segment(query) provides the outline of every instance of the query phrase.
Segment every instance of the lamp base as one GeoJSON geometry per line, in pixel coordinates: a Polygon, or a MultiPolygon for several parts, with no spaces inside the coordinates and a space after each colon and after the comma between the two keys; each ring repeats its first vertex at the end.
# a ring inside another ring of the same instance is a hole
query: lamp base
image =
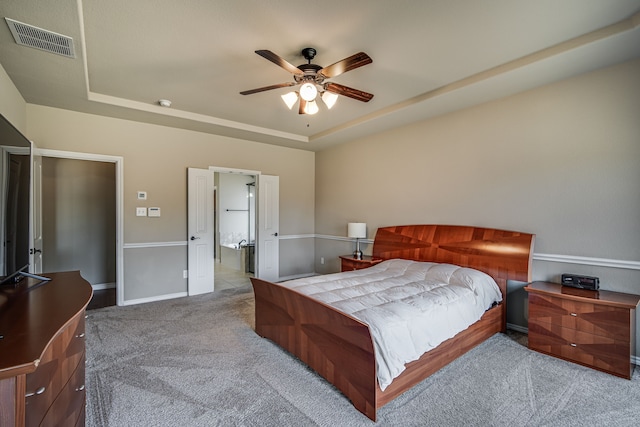
{"type": "Polygon", "coordinates": [[[362,260],[362,251],[360,250],[359,239],[360,238],[356,238],[356,248],[353,254],[354,259],[358,260],[362,260]]]}

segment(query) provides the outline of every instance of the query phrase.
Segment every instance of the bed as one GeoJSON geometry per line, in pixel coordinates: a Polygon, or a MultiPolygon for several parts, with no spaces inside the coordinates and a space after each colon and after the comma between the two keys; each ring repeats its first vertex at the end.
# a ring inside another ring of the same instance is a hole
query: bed
{"type": "MultiPolygon", "coordinates": [[[[257,334],[274,342],[301,360],[341,391],[359,411],[375,421],[377,410],[430,375],[490,337],[506,328],[506,288],[508,280],[531,282],[531,264],[535,235],[526,233],[468,226],[434,225],[408,225],[378,228],[375,238],[372,253],[374,259],[388,260],[395,259],[448,264],[475,269],[487,274],[494,279],[502,296],[502,302],[485,311],[479,320],[415,360],[406,364],[402,373],[382,389],[378,381],[374,340],[368,324],[327,304],[281,284],[273,283],[256,278],[251,279],[255,296],[255,330],[257,334]]],[[[338,278],[349,272],[331,275],[338,278]]]]}

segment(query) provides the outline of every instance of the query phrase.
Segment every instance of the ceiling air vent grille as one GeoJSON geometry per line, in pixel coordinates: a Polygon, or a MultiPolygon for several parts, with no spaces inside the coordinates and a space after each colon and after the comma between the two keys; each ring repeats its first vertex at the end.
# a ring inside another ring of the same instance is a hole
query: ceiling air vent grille
{"type": "Polygon", "coordinates": [[[17,44],[31,47],[71,58],[75,58],[73,38],[59,34],[23,23],[5,17],[5,19],[17,44]]]}

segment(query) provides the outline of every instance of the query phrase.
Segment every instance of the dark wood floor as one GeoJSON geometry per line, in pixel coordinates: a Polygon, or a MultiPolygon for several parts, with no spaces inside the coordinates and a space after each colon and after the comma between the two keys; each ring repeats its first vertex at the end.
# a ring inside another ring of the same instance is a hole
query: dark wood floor
{"type": "Polygon", "coordinates": [[[87,310],[95,309],[100,308],[116,305],[116,291],[115,287],[110,289],[98,290],[94,290],[93,296],[88,306],[87,305],[87,310]]]}

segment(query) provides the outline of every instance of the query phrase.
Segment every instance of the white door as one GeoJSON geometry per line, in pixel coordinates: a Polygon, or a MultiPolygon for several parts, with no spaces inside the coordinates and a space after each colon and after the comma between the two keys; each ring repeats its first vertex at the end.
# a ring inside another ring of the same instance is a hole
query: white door
{"type": "Polygon", "coordinates": [[[29,264],[30,264],[29,272],[37,274],[42,273],[43,263],[43,257],[42,250],[43,246],[42,229],[42,195],[41,191],[42,185],[42,157],[39,153],[36,145],[32,142],[31,157],[32,172],[31,175],[31,193],[32,203],[30,207],[30,239],[31,243],[29,264]]]}
{"type": "Polygon", "coordinates": [[[188,168],[188,295],[197,295],[214,291],[214,240],[213,217],[214,174],[211,170],[188,168]]]}
{"type": "Polygon", "coordinates": [[[258,242],[257,261],[258,265],[257,272],[260,279],[271,281],[278,281],[279,275],[279,176],[260,175],[258,182],[258,231],[257,236],[258,242]]]}

